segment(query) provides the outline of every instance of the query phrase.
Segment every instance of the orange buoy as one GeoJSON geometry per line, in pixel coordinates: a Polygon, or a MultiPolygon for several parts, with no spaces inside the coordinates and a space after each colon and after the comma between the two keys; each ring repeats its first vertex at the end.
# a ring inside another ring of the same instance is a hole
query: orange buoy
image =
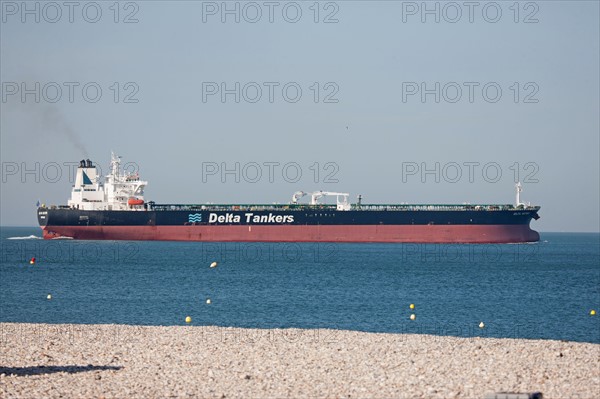
{"type": "Polygon", "coordinates": [[[29,262],[31,265],[35,264],[36,260],[36,258],[34,257],[32,257],[29,262]]]}

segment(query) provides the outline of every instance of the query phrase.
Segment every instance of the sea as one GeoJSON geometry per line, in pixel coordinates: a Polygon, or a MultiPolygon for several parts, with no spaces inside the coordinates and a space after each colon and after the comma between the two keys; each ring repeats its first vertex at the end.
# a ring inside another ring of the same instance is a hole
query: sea
{"type": "Polygon", "coordinates": [[[432,334],[443,336],[545,339],[600,343],[600,235],[596,233],[541,233],[541,242],[529,244],[358,244],[324,243],[225,243],[113,241],[43,240],[38,227],[1,227],[0,234],[2,260],[0,268],[0,322],[151,325],[156,326],[185,325],[189,315],[192,325],[238,327],[266,329],[277,328],[329,329],[389,333],[432,334]]]}

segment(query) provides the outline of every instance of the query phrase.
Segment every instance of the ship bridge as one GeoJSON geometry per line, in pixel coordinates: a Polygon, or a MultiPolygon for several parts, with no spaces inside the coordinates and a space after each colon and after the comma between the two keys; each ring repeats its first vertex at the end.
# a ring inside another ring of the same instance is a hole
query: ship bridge
{"type": "Polygon", "coordinates": [[[146,210],[144,199],[144,189],[148,182],[140,179],[138,173],[124,173],[121,169],[121,157],[111,153],[111,159],[110,172],[103,181],[96,166],[89,159],[80,161],[70,198],[67,203],[69,208],[85,210],[146,210]]]}

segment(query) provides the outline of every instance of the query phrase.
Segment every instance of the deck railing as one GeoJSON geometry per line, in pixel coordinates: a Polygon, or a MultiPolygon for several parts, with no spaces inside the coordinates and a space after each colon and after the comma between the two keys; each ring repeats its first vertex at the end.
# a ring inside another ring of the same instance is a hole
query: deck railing
{"type": "MultiPolygon", "coordinates": [[[[177,210],[182,211],[240,211],[244,212],[261,211],[297,211],[316,210],[337,211],[336,205],[326,204],[311,205],[307,204],[155,204],[148,207],[152,210],[161,211],[177,210]]],[[[355,211],[359,210],[364,211],[503,211],[534,210],[540,208],[535,206],[521,206],[517,207],[509,204],[467,204],[463,205],[451,204],[363,204],[352,204],[350,210],[355,211]]]]}

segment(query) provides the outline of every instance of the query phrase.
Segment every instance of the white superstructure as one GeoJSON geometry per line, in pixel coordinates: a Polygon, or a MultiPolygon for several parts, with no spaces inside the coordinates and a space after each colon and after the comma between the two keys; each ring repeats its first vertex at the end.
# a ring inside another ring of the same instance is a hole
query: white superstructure
{"type": "Polygon", "coordinates": [[[111,153],[110,173],[106,177],[103,183],[97,168],[89,159],[80,161],[80,165],[77,169],[76,176],[68,206],[75,209],[88,210],[144,210],[144,189],[148,182],[140,180],[137,173],[131,173],[125,174],[121,172],[121,157],[111,153]]]}
{"type": "Polygon", "coordinates": [[[521,192],[523,191],[522,186],[520,182],[518,182],[515,187],[516,189],[516,193],[515,208],[522,207],[530,207],[531,203],[530,202],[526,203],[521,201],[521,192]]]}
{"type": "MultiPolygon", "coordinates": [[[[336,196],[336,209],[341,211],[350,210],[351,206],[348,200],[349,193],[332,192],[320,191],[314,191],[316,192],[310,193],[311,197],[310,205],[318,205],[321,198],[327,196],[336,196]]],[[[300,199],[305,196],[310,194],[303,191],[298,191],[293,194],[292,199],[292,204],[297,204],[300,199]]]]}

